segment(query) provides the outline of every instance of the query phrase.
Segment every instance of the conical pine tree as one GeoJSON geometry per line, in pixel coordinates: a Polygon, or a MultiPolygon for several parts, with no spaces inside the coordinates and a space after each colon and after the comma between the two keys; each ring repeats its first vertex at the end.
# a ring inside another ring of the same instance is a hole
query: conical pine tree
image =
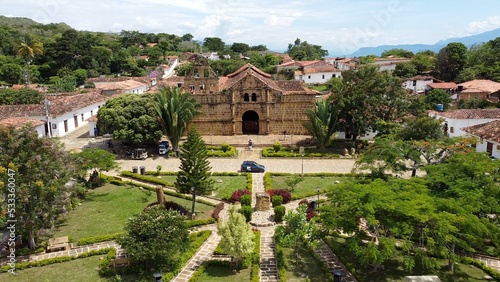
{"type": "Polygon", "coordinates": [[[214,181],[210,177],[210,171],[211,169],[209,161],[207,159],[207,149],[206,144],[195,128],[192,128],[188,133],[186,142],[183,143],[181,147],[180,166],[180,170],[177,175],[175,186],[178,191],[182,193],[192,193],[192,188],[195,189],[196,195],[205,195],[211,193],[214,188],[214,181]]]}

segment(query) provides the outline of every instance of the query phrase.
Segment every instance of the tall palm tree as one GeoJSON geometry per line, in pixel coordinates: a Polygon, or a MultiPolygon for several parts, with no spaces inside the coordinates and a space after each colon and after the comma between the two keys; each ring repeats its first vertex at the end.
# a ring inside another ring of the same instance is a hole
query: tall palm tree
{"type": "Polygon", "coordinates": [[[43,43],[29,36],[26,36],[18,43],[17,48],[17,54],[25,60],[25,67],[24,72],[26,86],[30,84],[29,64],[30,65],[36,55],[40,55],[43,54],[43,43]]]}
{"type": "Polygon", "coordinates": [[[330,144],[331,140],[333,140],[335,136],[335,126],[337,122],[333,105],[330,100],[324,99],[316,102],[314,110],[308,109],[306,113],[308,120],[303,123],[304,126],[307,130],[313,137],[316,141],[320,149],[323,150],[330,144]]]}
{"type": "Polygon", "coordinates": [[[180,139],[185,132],[189,123],[193,120],[193,118],[202,113],[196,109],[202,106],[194,99],[190,93],[186,92],[182,92],[180,88],[172,88],[166,87],[160,89],[160,93],[155,96],[154,101],[154,107],[157,113],[157,117],[163,129],[164,133],[170,140],[174,150],[177,150],[180,139]]]}

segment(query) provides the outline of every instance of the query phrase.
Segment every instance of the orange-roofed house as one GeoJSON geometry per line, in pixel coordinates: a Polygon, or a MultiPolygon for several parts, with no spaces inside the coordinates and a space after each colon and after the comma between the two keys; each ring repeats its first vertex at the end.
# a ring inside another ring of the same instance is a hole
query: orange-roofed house
{"type": "Polygon", "coordinates": [[[476,145],[476,152],[487,152],[491,156],[495,158],[500,158],[500,120],[496,120],[490,122],[484,123],[462,128],[463,131],[469,134],[478,138],[478,142],[476,145]]]}
{"type": "Polygon", "coordinates": [[[19,117],[11,117],[13,118],[8,118],[0,119],[0,127],[4,126],[8,127],[11,126],[17,129],[19,129],[25,126],[30,126],[38,135],[38,137],[42,137],[46,136],[46,132],[45,127],[46,121],[31,118],[19,117]]]}
{"type": "Polygon", "coordinates": [[[483,100],[488,100],[494,103],[498,102],[500,97],[500,83],[490,80],[484,80],[476,79],[459,84],[458,95],[457,100],[476,98],[483,100]]]}

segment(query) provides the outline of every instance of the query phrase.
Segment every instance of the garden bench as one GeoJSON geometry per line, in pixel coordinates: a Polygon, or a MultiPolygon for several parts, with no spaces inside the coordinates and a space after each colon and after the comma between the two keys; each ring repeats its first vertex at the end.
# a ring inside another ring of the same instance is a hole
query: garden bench
{"type": "Polygon", "coordinates": [[[47,252],[51,252],[57,250],[68,250],[70,247],[69,240],[68,236],[62,236],[64,237],[53,238],[48,240],[47,251],[47,252]]]}
{"type": "Polygon", "coordinates": [[[130,265],[130,259],[127,257],[123,257],[121,258],[116,258],[111,261],[110,266],[113,268],[128,266],[130,265]]]}

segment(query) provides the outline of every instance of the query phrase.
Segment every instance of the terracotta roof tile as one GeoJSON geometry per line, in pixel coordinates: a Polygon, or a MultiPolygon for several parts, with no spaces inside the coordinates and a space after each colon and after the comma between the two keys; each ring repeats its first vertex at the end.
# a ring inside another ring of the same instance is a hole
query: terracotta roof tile
{"type": "Polygon", "coordinates": [[[46,123],[46,121],[29,118],[21,117],[12,117],[14,118],[10,118],[0,119],[0,126],[13,126],[16,128],[20,128],[29,123],[30,123],[32,127],[36,127],[40,125],[42,125],[46,123]]]}
{"type": "Polygon", "coordinates": [[[434,89],[456,89],[458,85],[453,82],[441,82],[439,83],[432,83],[428,84],[428,86],[434,89]]]}
{"type": "Polygon", "coordinates": [[[500,119],[500,107],[495,109],[465,109],[453,110],[444,112],[430,111],[430,112],[443,117],[454,119],[500,119]]]}
{"type": "Polygon", "coordinates": [[[493,93],[499,91],[500,91],[500,83],[494,81],[488,80],[471,80],[473,81],[469,81],[459,84],[459,85],[463,86],[465,92],[466,91],[474,89],[477,90],[473,92],[478,92],[493,93]]]}
{"type": "Polygon", "coordinates": [[[477,136],[483,139],[489,140],[498,143],[500,143],[500,120],[496,120],[490,122],[462,128],[462,130],[472,135],[477,136]]]}
{"type": "MultiPolygon", "coordinates": [[[[49,112],[50,116],[58,116],[70,112],[101,102],[103,102],[112,97],[94,93],[87,93],[83,94],[80,94],[68,96],[47,96],[47,99],[50,100],[49,112]]],[[[21,105],[6,105],[0,106],[0,118],[15,117],[22,117],[45,116],[45,107],[43,102],[39,104],[21,105]]]]}

